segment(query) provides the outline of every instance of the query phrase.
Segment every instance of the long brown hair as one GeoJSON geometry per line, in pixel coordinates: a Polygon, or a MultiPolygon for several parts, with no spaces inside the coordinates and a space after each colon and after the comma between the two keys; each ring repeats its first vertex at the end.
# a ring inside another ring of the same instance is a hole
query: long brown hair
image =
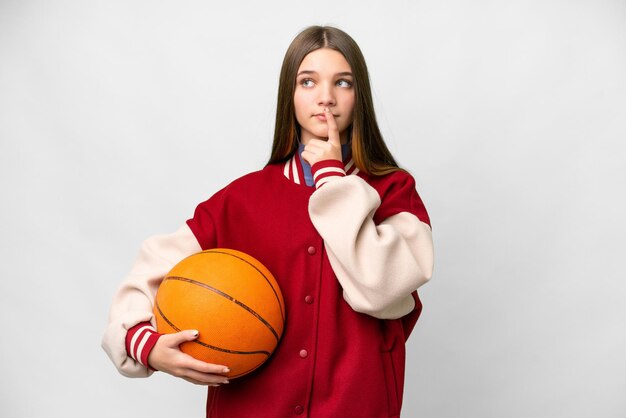
{"type": "Polygon", "coordinates": [[[298,148],[299,126],[296,119],[294,105],[294,95],[297,71],[305,56],[318,49],[329,48],[340,52],[350,65],[354,79],[355,103],[353,113],[353,121],[349,128],[349,137],[351,141],[352,154],[355,164],[360,171],[374,175],[382,175],[399,169],[398,165],[385,144],[376,120],[367,68],[362,52],[354,40],[346,33],[337,28],[326,26],[312,26],[305,29],[294,38],[285,55],[282,65],[279,83],[274,137],[271,154],[268,164],[283,162],[291,158],[298,148]]]}

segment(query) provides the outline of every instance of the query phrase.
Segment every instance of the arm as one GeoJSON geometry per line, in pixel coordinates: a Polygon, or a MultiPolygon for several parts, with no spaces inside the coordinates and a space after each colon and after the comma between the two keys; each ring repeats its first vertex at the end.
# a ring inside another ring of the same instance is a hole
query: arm
{"type": "Polygon", "coordinates": [[[345,301],[355,310],[382,319],[400,318],[415,309],[415,300],[411,293],[431,278],[433,266],[433,250],[431,228],[426,222],[422,222],[413,212],[412,203],[418,201],[412,178],[401,185],[389,204],[397,207],[394,214],[387,217],[377,225],[374,221],[374,215],[381,204],[379,193],[357,175],[345,176],[341,162],[325,160],[314,165],[313,170],[317,188],[309,202],[309,214],[314,225],[324,240],[329,260],[343,288],[345,301]]]}
{"type": "Polygon", "coordinates": [[[198,242],[186,223],[173,234],[152,236],[143,243],[136,261],[129,274],[117,291],[112,302],[108,324],[102,340],[102,346],[121,374],[130,377],[147,377],[153,372],[140,359],[147,359],[148,353],[138,351],[139,345],[134,343],[130,353],[135,353],[134,357],[129,356],[126,349],[127,332],[132,328],[143,322],[150,322],[154,328],[154,321],[152,312],[155,295],[162,279],[177,262],[184,258],[201,250],[198,242]]]}

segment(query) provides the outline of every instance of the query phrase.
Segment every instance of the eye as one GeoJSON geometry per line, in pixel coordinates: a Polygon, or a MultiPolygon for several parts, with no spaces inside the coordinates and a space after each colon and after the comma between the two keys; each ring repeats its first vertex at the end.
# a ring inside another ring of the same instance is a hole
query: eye
{"type": "Polygon", "coordinates": [[[301,79],[299,84],[303,86],[304,87],[312,87],[314,83],[312,79],[308,78],[303,78],[305,79],[301,79]]]}
{"type": "Polygon", "coordinates": [[[352,87],[353,83],[350,81],[345,79],[341,79],[337,81],[337,85],[341,87],[345,87],[347,88],[352,87]]]}

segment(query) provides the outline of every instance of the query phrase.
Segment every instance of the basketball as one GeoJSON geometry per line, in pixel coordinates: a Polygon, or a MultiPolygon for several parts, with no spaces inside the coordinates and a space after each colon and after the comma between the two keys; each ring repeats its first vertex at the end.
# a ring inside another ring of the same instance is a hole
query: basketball
{"type": "Polygon", "coordinates": [[[158,332],[164,334],[194,329],[199,331],[199,338],[182,344],[179,349],[195,358],[210,363],[224,365],[230,367],[229,378],[236,378],[249,373],[261,366],[273,353],[279,342],[283,332],[285,317],[284,301],[276,280],[267,268],[254,258],[240,251],[219,248],[202,251],[186,258],[173,267],[163,280],[157,292],[154,310],[158,332]]]}

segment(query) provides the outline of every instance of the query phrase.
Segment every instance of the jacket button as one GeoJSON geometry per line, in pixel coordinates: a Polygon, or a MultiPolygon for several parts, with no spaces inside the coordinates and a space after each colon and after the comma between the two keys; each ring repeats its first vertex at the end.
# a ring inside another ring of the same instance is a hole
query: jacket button
{"type": "Polygon", "coordinates": [[[315,247],[311,246],[309,247],[308,248],[308,252],[310,255],[314,255],[316,252],[316,251],[315,247]]]}
{"type": "Polygon", "coordinates": [[[314,299],[313,298],[312,296],[308,295],[304,298],[304,299],[307,304],[312,304],[314,299]]]}
{"type": "Polygon", "coordinates": [[[301,415],[304,411],[304,410],[303,406],[299,405],[296,405],[294,408],[294,413],[298,415],[301,415]]]}
{"type": "Polygon", "coordinates": [[[299,354],[301,358],[306,358],[308,355],[308,351],[303,349],[301,350],[300,350],[299,354]]]}

